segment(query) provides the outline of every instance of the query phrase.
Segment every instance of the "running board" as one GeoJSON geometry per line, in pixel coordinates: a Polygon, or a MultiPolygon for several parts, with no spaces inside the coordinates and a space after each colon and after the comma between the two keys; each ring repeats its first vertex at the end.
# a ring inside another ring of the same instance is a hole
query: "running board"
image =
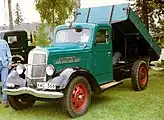
{"type": "Polygon", "coordinates": [[[114,82],[107,83],[103,85],[100,86],[101,90],[103,91],[109,88],[119,85],[123,83],[123,81],[117,81],[119,82],[115,81],[112,81],[114,82]]]}

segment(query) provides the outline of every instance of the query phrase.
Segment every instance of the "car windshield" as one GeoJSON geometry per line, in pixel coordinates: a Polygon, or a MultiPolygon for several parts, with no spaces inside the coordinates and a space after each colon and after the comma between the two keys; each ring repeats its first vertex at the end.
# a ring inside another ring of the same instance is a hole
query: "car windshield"
{"type": "Polygon", "coordinates": [[[21,36],[16,35],[12,36],[14,35],[8,35],[4,33],[0,33],[0,39],[2,39],[6,40],[11,48],[17,48],[21,47],[20,41],[21,37],[21,36]]]}
{"type": "Polygon", "coordinates": [[[56,34],[55,43],[60,43],[58,44],[63,43],[87,43],[89,42],[90,34],[90,30],[88,29],[81,29],[83,30],[78,32],[74,29],[69,29],[65,30],[59,30],[56,34]]]}
{"type": "Polygon", "coordinates": [[[20,36],[6,36],[7,38],[8,43],[11,48],[17,48],[21,47],[20,42],[20,38],[21,40],[20,36]]]}

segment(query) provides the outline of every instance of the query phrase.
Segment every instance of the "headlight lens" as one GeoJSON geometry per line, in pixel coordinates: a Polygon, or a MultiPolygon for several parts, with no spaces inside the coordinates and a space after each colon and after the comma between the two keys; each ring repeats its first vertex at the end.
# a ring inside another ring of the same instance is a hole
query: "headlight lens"
{"type": "Polygon", "coordinates": [[[48,65],[46,68],[46,73],[48,76],[52,76],[54,74],[55,70],[55,69],[52,65],[48,65]]]}
{"type": "Polygon", "coordinates": [[[22,64],[19,64],[16,68],[16,70],[18,74],[22,74],[24,72],[25,68],[22,64]]]}

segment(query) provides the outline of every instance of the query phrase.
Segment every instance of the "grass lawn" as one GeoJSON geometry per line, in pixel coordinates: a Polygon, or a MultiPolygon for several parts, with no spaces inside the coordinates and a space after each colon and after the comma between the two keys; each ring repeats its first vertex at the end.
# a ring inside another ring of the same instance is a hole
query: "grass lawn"
{"type": "MultiPolygon", "coordinates": [[[[125,81],[124,84],[118,86],[110,89],[99,95],[92,95],[92,102],[91,107],[90,107],[88,112],[84,116],[74,119],[77,120],[130,120],[164,120],[164,75],[161,71],[161,73],[154,72],[150,72],[149,82],[148,86],[146,90],[141,92],[136,92],[132,90],[130,81],[125,81]]],[[[61,103],[57,102],[53,103],[47,102],[36,102],[36,103],[33,108],[28,109],[21,111],[16,111],[11,108],[11,107],[4,109],[2,105],[0,105],[0,120],[59,120],[70,119],[62,110],[60,107],[61,103]]]]}

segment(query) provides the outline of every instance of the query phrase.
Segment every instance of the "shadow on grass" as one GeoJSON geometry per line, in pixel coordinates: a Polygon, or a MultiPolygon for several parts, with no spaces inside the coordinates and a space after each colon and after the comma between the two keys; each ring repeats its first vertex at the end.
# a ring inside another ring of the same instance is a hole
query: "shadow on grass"
{"type": "Polygon", "coordinates": [[[16,113],[17,115],[21,115],[24,114],[24,116],[30,116],[30,117],[32,116],[36,118],[39,118],[36,116],[40,116],[43,118],[41,119],[46,118],[55,118],[53,117],[60,119],[58,118],[67,119],[69,118],[65,112],[62,108],[62,103],[57,101],[51,102],[37,101],[34,105],[33,107],[19,111],[15,111],[14,115],[16,113]]]}
{"type": "MultiPolygon", "coordinates": [[[[38,101],[37,104],[36,104],[31,108],[28,109],[31,110],[35,110],[41,112],[46,112],[44,111],[51,112],[65,112],[62,107],[62,101],[47,102],[42,102],[38,101]]],[[[94,106],[98,104],[101,104],[108,101],[109,103],[112,99],[113,101],[113,98],[108,96],[104,96],[103,94],[95,95],[97,94],[92,94],[91,99],[91,107],[92,105],[94,106]]]]}
{"type": "Polygon", "coordinates": [[[94,105],[92,106],[99,104],[101,104],[107,101],[109,102],[113,100],[113,98],[108,96],[106,96],[102,94],[96,95],[97,94],[92,94],[91,98],[92,102],[91,100],[91,106],[94,105]]]}
{"type": "Polygon", "coordinates": [[[120,91],[125,92],[134,90],[132,88],[131,80],[129,79],[127,79],[123,81],[123,83],[117,86],[113,87],[108,90],[108,91],[112,90],[111,91],[119,92],[120,91]]]}
{"type": "MultiPolygon", "coordinates": [[[[40,116],[45,117],[49,116],[48,117],[52,118],[52,117],[65,119],[69,119],[69,118],[65,112],[63,108],[62,110],[62,102],[60,101],[49,102],[37,101],[32,108],[21,110],[23,111],[18,111],[13,114],[21,115],[23,114],[25,116],[34,116],[34,117],[39,115],[40,116]]],[[[99,105],[103,104],[107,102],[110,103],[112,101],[116,100],[117,98],[107,96],[102,94],[98,95],[93,94],[92,97],[91,105],[89,109],[89,111],[95,110],[93,109],[96,108],[97,105],[99,105]]]]}
{"type": "Polygon", "coordinates": [[[64,112],[64,110],[62,108],[62,102],[57,101],[51,102],[42,102],[38,101],[37,104],[36,104],[30,109],[40,112],[50,112],[57,113],[64,112]]]}
{"type": "MultiPolygon", "coordinates": [[[[96,106],[100,104],[103,104],[107,102],[109,103],[114,101],[119,100],[119,98],[115,96],[109,96],[110,93],[108,93],[109,91],[116,92],[123,91],[121,92],[133,91],[131,87],[131,83],[130,85],[129,82],[125,81],[125,84],[122,84],[120,85],[107,90],[108,91],[104,91],[103,93],[96,95],[98,94],[92,94],[91,99],[91,109],[93,108],[94,110],[94,106],[96,106]]],[[[31,108],[29,110],[37,111],[42,113],[43,112],[51,112],[55,113],[53,112],[63,115],[65,115],[65,112],[62,107],[62,101],[60,100],[61,101],[45,102],[37,102],[37,104],[36,104],[31,108]]]]}

